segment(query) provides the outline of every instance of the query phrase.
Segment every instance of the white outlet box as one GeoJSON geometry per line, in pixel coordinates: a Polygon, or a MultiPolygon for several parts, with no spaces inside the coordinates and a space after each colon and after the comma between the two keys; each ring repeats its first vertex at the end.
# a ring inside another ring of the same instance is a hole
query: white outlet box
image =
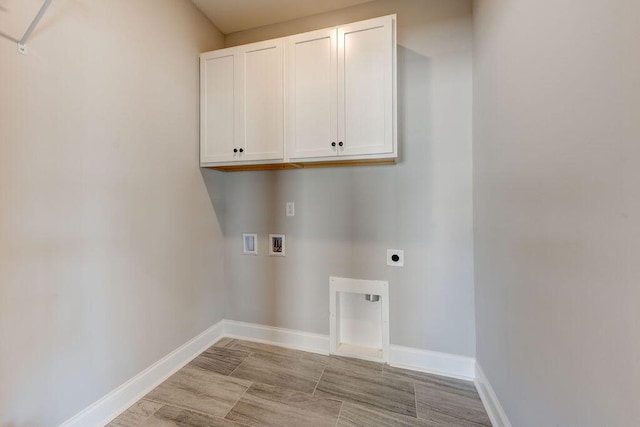
{"type": "Polygon", "coordinates": [[[295,216],[295,206],[294,202],[287,202],[286,205],[286,216],[291,216],[291,217],[295,216]]]}
{"type": "Polygon", "coordinates": [[[402,250],[392,249],[388,249],[387,252],[387,265],[390,266],[403,267],[404,265],[404,251],[402,250]]]}

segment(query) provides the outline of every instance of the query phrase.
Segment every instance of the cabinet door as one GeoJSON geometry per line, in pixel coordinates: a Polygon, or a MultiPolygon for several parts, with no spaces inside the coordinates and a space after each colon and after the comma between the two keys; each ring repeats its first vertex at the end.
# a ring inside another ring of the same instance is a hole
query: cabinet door
{"type": "Polygon", "coordinates": [[[289,158],[305,158],[335,156],[338,148],[331,145],[337,141],[336,109],[337,105],[336,92],[336,28],[332,29],[315,31],[294,36],[288,38],[288,77],[287,145],[289,158]]]}
{"type": "Polygon", "coordinates": [[[239,88],[237,78],[239,74],[237,70],[236,51],[232,49],[224,49],[219,51],[209,52],[201,55],[201,102],[200,113],[201,117],[200,152],[200,162],[204,163],[230,161],[234,159],[233,151],[236,139],[238,106],[236,101],[239,88]]]}
{"type": "Polygon", "coordinates": [[[284,108],[283,39],[277,39],[238,47],[241,74],[239,95],[240,111],[239,135],[240,147],[244,149],[237,159],[243,161],[268,160],[284,159],[284,108]]]}
{"type": "Polygon", "coordinates": [[[395,24],[392,15],[360,22],[338,28],[338,139],[345,144],[339,148],[339,155],[359,155],[393,153],[395,145],[394,117],[395,55],[395,24]]]}

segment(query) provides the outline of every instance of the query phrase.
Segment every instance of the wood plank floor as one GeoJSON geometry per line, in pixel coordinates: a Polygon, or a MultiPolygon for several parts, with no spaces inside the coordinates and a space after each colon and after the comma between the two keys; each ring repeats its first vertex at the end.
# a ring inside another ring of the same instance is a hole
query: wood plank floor
{"type": "Polygon", "coordinates": [[[406,370],[356,359],[320,355],[269,345],[227,338],[223,338],[110,423],[108,427],[169,426],[339,426],[343,427],[398,426],[454,426],[467,427],[490,426],[490,422],[474,386],[471,382],[406,370]]]}

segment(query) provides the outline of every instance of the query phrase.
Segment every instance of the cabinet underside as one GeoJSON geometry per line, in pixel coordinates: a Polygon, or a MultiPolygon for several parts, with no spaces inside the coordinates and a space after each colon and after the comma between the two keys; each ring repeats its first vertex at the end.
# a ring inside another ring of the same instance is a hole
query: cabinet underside
{"type": "Polygon", "coordinates": [[[385,159],[370,159],[343,161],[310,162],[306,163],[280,163],[272,164],[250,165],[209,166],[204,166],[205,168],[228,172],[251,171],[276,170],[315,168],[337,167],[358,166],[391,165],[396,164],[396,158],[387,158],[385,159]]]}

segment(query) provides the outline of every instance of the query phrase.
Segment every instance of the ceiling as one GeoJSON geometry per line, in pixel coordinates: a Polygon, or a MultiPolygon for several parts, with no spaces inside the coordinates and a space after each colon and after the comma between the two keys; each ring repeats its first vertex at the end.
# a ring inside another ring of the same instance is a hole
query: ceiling
{"type": "Polygon", "coordinates": [[[374,0],[192,0],[195,5],[202,10],[205,14],[216,26],[222,32],[226,34],[272,24],[288,21],[307,16],[331,11],[369,2],[374,0]]]}

